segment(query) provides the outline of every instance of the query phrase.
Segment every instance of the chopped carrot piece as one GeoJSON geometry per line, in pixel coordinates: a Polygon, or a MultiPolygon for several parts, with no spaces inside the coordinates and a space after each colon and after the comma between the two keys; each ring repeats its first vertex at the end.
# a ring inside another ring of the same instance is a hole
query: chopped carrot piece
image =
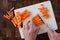
{"type": "Polygon", "coordinates": [[[17,22],[18,23],[17,25],[18,29],[20,27],[22,22],[22,18],[20,12],[16,12],[16,16],[17,22]]]}
{"type": "Polygon", "coordinates": [[[9,20],[10,20],[10,16],[8,15],[3,15],[3,17],[9,20]]]}
{"type": "Polygon", "coordinates": [[[26,10],[25,9],[22,13],[20,12],[16,12],[16,16],[15,14],[17,21],[18,25],[17,23],[18,27],[17,25],[18,28],[21,26],[22,20],[26,19],[30,14],[30,12],[26,10]]]}
{"type": "Polygon", "coordinates": [[[14,17],[13,12],[14,11],[9,12],[11,13],[7,12],[10,17],[11,20],[13,17],[14,17]]]}
{"type": "Polygon", "coordinates": [[[14,10],[14,7],[13,7],[7,12],[9,13],[14,10]]]}
{"type": "Polygon", "coordinates": [[[21,23],[23,22],[19,22],[17,26],[17,28],[21,27],[21,23]]]}
{"type": "Polygon", "coordinates": [[[34,26],[38,26],[42,24],[43,24],[43,22],[39,16],[40,15],[36,15],[32,18],[32,22],[36,25],[34,26]]]}
{"type": "Polygon", "coordinates": [[[13,12],[14,7],[12,8],[7,12],[9,14],[7,15],[3,15],[6,19],[10,20],[11,19],[14,17],[13,12]]]}
{"type": "Polygon", "coordinates": [[[16,28],[17,24],[17,21],[15,16],[11,21],[12,21],[13,24],[16,28]]]}
{"type": "Polygon", "coordinates": [[[13,13],[14,7],[13,7],[8,11],[7,12],[10,17],[11,20],[14,16],[13,13]]]}
{"type": "Polygon", "coordinates": [[[22,19],[20,12],[16,12],[16,18],[19,23],[22,19]]]}

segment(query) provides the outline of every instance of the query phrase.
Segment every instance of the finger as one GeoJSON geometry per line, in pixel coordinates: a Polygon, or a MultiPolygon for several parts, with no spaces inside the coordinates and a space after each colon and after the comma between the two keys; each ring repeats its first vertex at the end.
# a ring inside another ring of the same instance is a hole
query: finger
{"type": "Polygon", "coordinates": [[[23,25],[23,30],[25,30],[25,25],[23,25]]]}
{"type": "Polygon", "coordinates": [[[48,36],[50,40],[51,40],[51,36],[48,32],[48,36]]]}
{"type": "Polygon", "coordinates": [[[33,32],[33,34],[36,38],[38,34],[38,33],[40,29],[41,28],[39,28],[34,31],[36,32],[33,32]]]}
{"type": "Polygon", "coordinates": [[[31,25],[30,24],[31,20],[30,22],[30,19],[27,23],[28,28],[29,30],[31,25]]]}
{"type": "Polygon", "coordinates": [[[33,33],[35,28],[34,27],[31,20],[30,19],[29,28],[29,32],[33,33]]]}
{"type": "Polygon", "coordinates": [[[28,30],[28,29],[27,25],[24,25],[23,28],[24,30],[28,30]]]}
{"type": "Polygon", "coordinates": [[[31,21],[30,20],[26,23],[29,24],[31,21]]]}
{"type": "Polygon", "coordinates": [[[37,35],[40,29],[40,27],[38,27],[35,32],[36,36],[37,35]]]}
{"type": "Polygon", "coordinates": [[[30,31],[33,27],[32,26],[32,21],[30,19],[28,24],[29,26],[30,31]]]}
{"type": "Polygon", "coordinates": [[[29,28],[30,24],[29,26],[30,21],[30,19],[25,26],[25,29],[29,30],[29,28]]]}
{"type": "Polygon", "coordinates": [[[48,25],[46,25],[46,30],[47,28],[48,35],[50,38],[55,37],[53,36],[57,33],[56,32],[48,27],[48,25]]]}

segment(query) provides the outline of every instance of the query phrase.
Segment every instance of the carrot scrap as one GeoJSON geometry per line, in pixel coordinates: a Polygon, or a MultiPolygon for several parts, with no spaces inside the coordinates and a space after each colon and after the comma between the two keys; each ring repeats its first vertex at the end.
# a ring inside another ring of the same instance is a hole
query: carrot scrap
{"type": "Polygon", "coordinates": [[[36,15],[32,18],[32,22],[36,25],[34,26],[38,26],[42,24],[43,24],[43,22],[39,16],[38,14],[36,15]]]}
{"type": "Polygon", "coordinates": [[[48,9],[44,7],[44,3],[43,5],[42,3],[40,8],[38,8],[41,13],[43,16],[43,17],[48,18],[49,18],[48,9]]]}

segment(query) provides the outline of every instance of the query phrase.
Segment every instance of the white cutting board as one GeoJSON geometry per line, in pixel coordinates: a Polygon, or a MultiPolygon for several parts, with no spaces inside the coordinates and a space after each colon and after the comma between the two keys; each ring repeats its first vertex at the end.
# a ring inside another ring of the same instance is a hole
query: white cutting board
{"type": "MultiPolygon", "coordinates": [[[[51,3],[50,1],[46,1],[44,2],[43,2],[32,5],[26,7],[15,9],[14,12],[16,15],[16,12],[20,11],[20,12],[24,10],[25,9],[29,10],[31,13],[31,15],[27,18],[24,20],[23,24],[26,24],[28,20],[32,18],[35,14],[39,14],[39,16],[43,19],[46,24],[48,24],[48,25],[51,29],[56,30],[58,29],[57,26],[54,14],[51,3]],[[47,7],[49,11],[50,18],[48,19],[46,19],[43,17],[42,16],[38,9],[39,8],[41,3],[43,3],[45,7],[47,7]]],[[[40,26],[40,30],[38,34],[46,33],[47,31],[44,24],[40,26]]],[[[21,38],[24,38],[23,31],[22,32],[23,28],[19,28],[19,31],[21,35],[21,38]]]]}

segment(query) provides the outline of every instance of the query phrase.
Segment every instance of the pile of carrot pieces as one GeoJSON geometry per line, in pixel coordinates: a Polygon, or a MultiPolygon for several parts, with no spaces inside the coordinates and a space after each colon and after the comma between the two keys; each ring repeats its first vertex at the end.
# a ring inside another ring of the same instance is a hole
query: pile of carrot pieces
{"type": "Polygon", "coordinates": [[[14,7],[12,7],[8,12],[7,10],[7,14],[3,15],[3,17],[9,20],[12,20],[10,21],[14,24],[15,28],[17,23],[16,21],[17,21],[15,16],[13,15],[14,7]]]}
{"type": "Polygon", "coordinates": [[[14,17],[13,13],[14,7],[10,9],[7,13],[8,14],[3,15],[3,17],[9,20],[11,19],[11,21],[15,27],[19,28],[20,26],[21,28],[22,21],[28,17],[29,15],[30,17],[30,12],[27,10],[22,11],[24,12],[16,12],[16,15],[14,17]]]}
{"type": "Polygon", "coordinates": [[[13,13],[14,7],[12,8],[8,11],[6,12],[8,13],[2,16],[9,20],[13,18],[14,17],[13,13]]]}
{"type": "Polygon", "coordinates": [[[24,12],[16,12],[15,18],[16,16],[17,24],[18,26],[16,27],[20,27],[24,19],[25,19],[30,16],[30,12],[27,10],[22,11],[24,12]]]}
{"type": "MultiPolygon", "coordinates": [[[[19,28],[20,27],[21,27],[23,20],[30,16],[30,11],[26,10],[25,10],[21,12],[20,11],[15,13],[17,14],[14,16],[13,13],[14,7],[12,8],[8,11],[7,10],[7,14],[2,16],[5,16],[3,17],[9,20],[11,19],[11,21],[15,27],[19,28]]],[[[37,13],[33,18],[32,16],[32,21],[35,25],[36,26],[42,25],[43,23],[43,22],[39,15],[37,13]]],[[[40,8],[38,8],[39,10],[43,16],[43,17],[48,18],[49,18],[48,9],[44,7],[44,3],[43,5],[42,3],[40,8]]]]}

